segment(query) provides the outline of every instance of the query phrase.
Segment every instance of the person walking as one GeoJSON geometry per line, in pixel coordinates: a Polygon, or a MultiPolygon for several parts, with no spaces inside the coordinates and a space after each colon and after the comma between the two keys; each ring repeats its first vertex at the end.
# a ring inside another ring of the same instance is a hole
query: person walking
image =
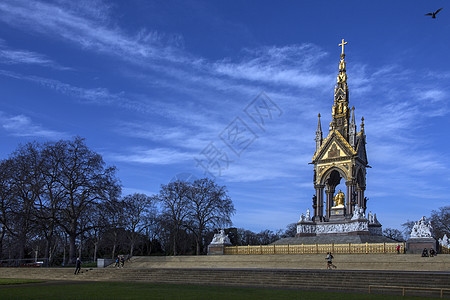
{"type": "Polygon", "coordinates": [[[120,267],[120,257],[119,254],[116,258],[115,263],[115,267],[118,268],[120,267]]]}
{"type": "Polygon", "coordinates": [[[332,268],[336,269],[337,267],[332,263],[332,259],[334,258],[332,254],[330,253],[332,252],[327,252],[327,258],[326,256],[327,262],[327,269],[332,269],[332,268]]]}
{"type": "Polygon", "coordinates": [[[79,273],[81,269],[81,261],[79,257],[78,257],[76,261],[76,268],[74,273],[75,275],[79,274],[79,273]]]}
{"type": "Polygon", "coordinates": [[[125,259],[123,255],[120,257],[120,263],[122,269],[124,267],[125,259]]]}

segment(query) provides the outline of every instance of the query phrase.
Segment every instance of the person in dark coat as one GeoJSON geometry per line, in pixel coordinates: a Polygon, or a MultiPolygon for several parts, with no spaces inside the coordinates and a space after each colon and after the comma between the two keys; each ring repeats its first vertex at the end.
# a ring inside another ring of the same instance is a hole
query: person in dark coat
{"type": "Polygon", "coordinates": [[[436,251],[432,248],[431,247],[429,253],[430,257],[434,257],[436,255],[436,251]]]}
{"type": "Polygon", "coordinates": [[[75,275],[79,274],[79,273],[81,269],[81,262],[80,258],[77,258],[76,263],[76,268],[74,273],[75,275]]]}
{"type": "Polygon", "coordinates": [[[422,257],[428,257],[428,252],[427,248],[424,248],[423,252],[422,253],[422,257]]]}

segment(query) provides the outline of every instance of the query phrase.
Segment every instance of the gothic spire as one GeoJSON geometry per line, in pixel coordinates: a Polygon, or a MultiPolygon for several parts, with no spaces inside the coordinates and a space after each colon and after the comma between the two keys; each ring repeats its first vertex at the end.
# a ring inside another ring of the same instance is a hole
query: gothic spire
{"type": "Polygon", "coordinates": [[[361,132],[364,132],[364,117],[362,117],[361,120],[361,132]]]}
{"type": "Polygon", "coordinates": [[[317,128],[315,142],[316,140],[316,153],[320,148],[322,144],[323,138],[323,136],[321,126],[320,118],[321,116],[319,112],[318,117],[318,123],[317,128]]]}
{"type": "Polygon", "coordinates": [[[354,148],[356,148],[356,134],[357,136],[356,128],[355,115],[354,111],[355,109],[353,105],[352,110],[352,115],[350,124],[349,129],[349,144],[354,148]]]}
{"type": "Polygon", "coordinates": [[[322,132],[321,125],[320,116],[321,118],[320,112],[318,115],[318,121],[317,132],[322,132]]]}
{"type": "Polygon", "coordinates": [[[364,123],[364,117],[362,117],[361,120],[361,129],[360,133],[361,131],[361,135],[365,140],[365,136],[364,123]]]}
{"type": "Polygon", "coordinates": [[[355,124],[356,126],[355,118],[354,109],[355,111],[354,105],[352,108],[352,113],[351,124],[355,124]]]}
{"type": "Polygon", "coordinates": [[[330,124],[330,128],[339,131],[344,138],[348,141],[349,137],[349,127],[350,111],[348,107],[349,99],[349,95],[347,83],[346,66],[345,58],[344,47],[347,43],[342,38],[342,43],[338,45],[342,47],[339,65],[339,72],[337,76],[337,83],[335,88],[334,103],[332,110],[332,115],[333,117],[332,124],[330,124]]]}

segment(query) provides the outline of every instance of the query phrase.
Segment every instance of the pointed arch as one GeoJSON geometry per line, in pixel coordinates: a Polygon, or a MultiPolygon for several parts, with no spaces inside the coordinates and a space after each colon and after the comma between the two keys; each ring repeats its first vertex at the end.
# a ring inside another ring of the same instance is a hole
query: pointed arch
{"type": "MultiPolygon", "coordinates": [[[[341,168],[338,166],[333,166],[329,168],[323,173],[323,174],[320,179],[320,184],[327,185],[328,183],[328,179],[330,179],[334,171],[338,172],[338,173],[342,179],[343,177],[346,182],[348,179],[346,171],[341,168]]],[[[336,187],[339,183],[335,185],[336,187]]]]}

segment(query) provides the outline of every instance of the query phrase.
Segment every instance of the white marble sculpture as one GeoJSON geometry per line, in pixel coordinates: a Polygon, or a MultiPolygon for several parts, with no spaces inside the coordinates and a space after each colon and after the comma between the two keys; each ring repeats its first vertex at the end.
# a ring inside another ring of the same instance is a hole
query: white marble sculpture
{"type": "Polygon", "coordinates": [[[446,234],[442,237],[444,238],[439,239],[438,241],[441,246],[448,248],[450,248],[450,241],[446,234]]]}
{"type": "Polygon", "coordinates": [[[299,224],[297,227],[297,233],[302,234],[306,233],[311,234],[321,234],[342,233],[346,233],[358,231],[369,231],[367,221],[359,221],[357,222],[348,223],[334,224],[325,224],[315,225],[299,224]]]}
{"type": "Polygon", "coordinates": [[[368,219],[369,223],[373,223],[373,219],[374,217],[371,211],[369,211],[368,215],[368,219]]]}
{"type": "Polygon", "coordinates": [[[306,212],[306,217],[302,212],[301,214],[299,222],[312,222],[311,215],[310,217],[310,212],[309,207],[306,212]]]}
{"type": "Polygon", "coordinates": [[[306,214],[306,221],[311,221],[310,211],[308,207],[307,209],[306,214]]]}
{"type": "Polygon", "coordinates": [[[354,210],[353,215],[351,219],[352,220],[365,219],[364,211],[362,207],[361,209],[358,204],[356,204],[354,210]]]}
{"type": "Polygon", "coordinates": [[[373,219],[372,220],[373,222],[371,223],[376,224],[380,224],[380,223],[377,219],[376,213],[373,214],[373,219]]]}
{"type": "Polygon", "coordinates": [[[380,223],[377,219],[376,214],[374,214],[370,211],[368,214],[368,218],[369,224],[380,224],[380,223]]]}
{"type": "Polygon", "coordinates": [[[213,239],[211,243],[212,244],[218,244],[222,245],[227,244],[231,244],[231,243],[228,236],[225,233],[224,229],[220,229],[220,232],[214,235],[213,239]]]}
{"type": "Polygon", "coordinates": [[[305,217],[303,213],[302,212],[300,218],[299,222],[304,222],[305,221],[305,217]]]}
{"type": "Polygon", "coordinates": [[[431,222],[427,221],[425,216],[423,216],[419,221],[415,223],[411,232],[410,237],[413,238],[431,238],[432,236],[432,232],[431,234],[432,229],[431,222]]]}

